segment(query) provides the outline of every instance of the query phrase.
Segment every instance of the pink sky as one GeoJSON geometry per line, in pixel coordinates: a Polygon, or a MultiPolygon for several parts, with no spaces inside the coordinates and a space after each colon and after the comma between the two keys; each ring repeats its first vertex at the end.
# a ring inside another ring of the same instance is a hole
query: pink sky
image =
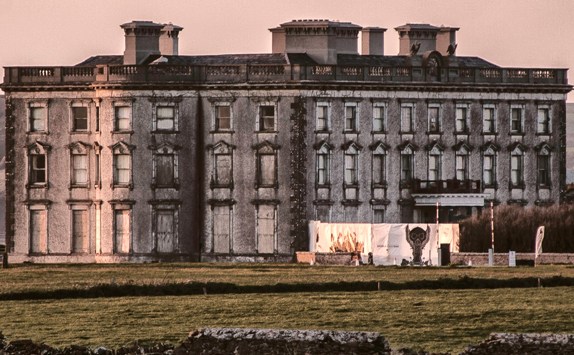
{"type": "MultiPolygon", "coordinates": [[[[388,28],[385,38],[385,55],[398,54],[398,37],[393,28],[408,22],[461,27],[457,35],[457,55],[478,56],[503,67],[574,68],[574,0],[400,0],[368,0],[356,1],[326,0],[291,0],[287,1],[267,0],[200,0],[186,1],[164,0],[102,0],[96,1],[72,0],[0,0],[0,66],[73,65],[93,55],[102,54],[123,54],[124,39],[120,24],[134,20],[148,20],[165,23],[169,22],[184,27],[180,37],[180,55],[239,53],[267,53],[271,51],[271,36],[268,29],[293,19],[325,19],[347,21],[363,26],[376,26],[388,28]]],[[[574,101],[574,94],[570,94],[570,101],[574,101]]]]}

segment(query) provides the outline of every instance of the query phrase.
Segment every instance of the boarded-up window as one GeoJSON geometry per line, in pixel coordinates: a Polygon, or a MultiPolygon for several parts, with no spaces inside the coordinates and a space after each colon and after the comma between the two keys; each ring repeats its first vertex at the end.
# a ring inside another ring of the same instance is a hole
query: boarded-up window
{"type": "Polygon", "coordinates": [[[117,253],[129,253],[130,249],[130,210],[115,210],[115,217],[114,250],[117,253]]]}
{"type": "Polygon", "coordinates": [[[215,172],[214,176],[215,184],[220,185],[229,185],[232,180],[232,169],[231,171],[232,163],[231,154],[215,154],[215,172]]]}
{"type": "Polygon", "coordinates": [[[231,107],[229,106],[216,106],[216,130],[227,130],[231,129],[231,107]]]}
{"type": "Polygon", "coordinates": [[[261,185],[266,186],[271,186],[275,185],[276,181],[275,176],[276,176],[275,171],[276,168],[275,163],[275,154],[259,154],[259,180],[261,185]]]}
{"type": "Polygon", "coordinates": [[[72,175],[72,184],[77,185],[87,184],[88,175],[87,170],[87,155],[81,154],[73,154],[72,157],[73,170],[72,175]]]}
{"type": "Polygon", "coordinates": [[[373,223],[384,223],[384,213],[385,211],[381,209],[378,209],[373,211],[373,223]]]}
{"type": "Polygon", "coordinates": [[[373,183],[379,185],[384,183],[385,181],[385,155],[383,154],[374,154],[373,157],[373,183]]]}
{"type": "Polygon", "coordinates": [[[73,127],[72,127],[74,131],[87,131],[88,127],[88,108],[86,107],[72,107],[73,122],[72,123],[73,127]]]}
{"type": "Polygon", "coordinates": [[[30,210],[30,223],[29,227],[30,235],[30,253],[47,253],[47,235],[46,214],[46,210],[30,210]]]}
{"type": "Polygon", "coordinates": [[[30,110],[30,131],[35,132],[41,131],[45,131],[45,127],[46,109],[43,107],[31,107],[30,110]]]}
{"type": "Polygon", "coordinates": [[[114,179],[115,179],[114,184],[130,184],[130,155],[126,154],[115,154],[114,157],[115,172],[114,179]]]}
{"type": "Polygon", "coordinates": [[[46,155],[41,154],[39,155],[31,155],[30,178],[30,183],[35,184],[42,184],[46,183],[46,155]]]}
{"type": "Polygon", "coordinates": [[[413,118],[413,108],[409,106],[403,106],[401,109],[401,132],[412,132],[413,130],[412,120],[413,118]]]}
{"type": "Polygon", "coordinates": [[[158,106],[156,112],[157,116],[156,117],[156,124],[157,130],[173,130],[175,126],[175,108],[171,106],[158,106]]]}
{"type": "Polygon", "coordinates": [[[175,248],[174,227],[174,210],[156,210],[156,226],[157,248],[157,253],[170,253],[174,252],[175,248]]]}
{"type": "Polygon", "coordinates": [[[264,254],[270,254],[274,252],[275,220],[275,206],[265,205],[259,205],[257,213],[257,220],[258,252],[264,254]]]}
{"type": "Polygon", "coordinates": [[[345,219],[345,223],[357,223],[358,221],[358,207],[354,206],[348,206],[344,208],[345,219]]]}
{"type": "Polygon", "coordinates": [[[116,106],[115,109],[115,130],[120,131],[126,130],[130,130],[130,107],[128,106],[116,106]]]}
{"type": "Polygon", "coordinates": [[[316,219],[322,222],[326,223],[330,222],[330,206],[328,205],[320,205],[316,206],[316,219]]]}
{"type": "Polygon", "coordinates": [[[156,157],[156,171],[157,185],[162,186],[169,186],[173,185],[174,181],[174,156],[170,154],[165,155],[163,154],[157,154],[156,157]]]}
{"type": "Polygon", "coordinates": [[[88,210],[72,210],[72,253],[88,253],[88,210]]]}
{"type": "Polygon", "coordinates": [[[213,211],[213,233],[214,253],[229,254],[230,250],[230,213],[231,211],[229,206],[214,206],[213,211]]]}

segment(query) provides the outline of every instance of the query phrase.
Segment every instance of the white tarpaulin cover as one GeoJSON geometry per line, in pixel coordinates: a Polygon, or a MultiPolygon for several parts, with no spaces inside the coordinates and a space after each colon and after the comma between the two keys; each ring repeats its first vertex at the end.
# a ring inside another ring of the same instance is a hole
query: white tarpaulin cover
{"type": "Polygon", "coordinates": [[[358,250],[364,255],[372,252],[374,265],[393,265],[395,262],[400,265],[403,259],[415,262],[428,262],[429,257],[433,265],[438,265],[438,253],[437,248],[442,244],[450,244],[450,252],[458,252],[459,232],[459,224],[439,224],[439,239],[437,243],[436,224],[371,224],[337,223],[322,223],[318,221],[311,221],[309,225],[310,235],[310,241],[309,250],[319,252],[352,251],[358,250]]]}

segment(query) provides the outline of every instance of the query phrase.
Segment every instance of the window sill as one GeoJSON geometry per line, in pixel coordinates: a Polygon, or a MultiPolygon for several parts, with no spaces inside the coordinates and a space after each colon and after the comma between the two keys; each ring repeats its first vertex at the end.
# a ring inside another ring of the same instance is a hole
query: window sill
{"type": "Polygon", "coordinates": [[[152,130],[151,133],[154,134],[177,134],[182,133],[178,130],[152,130]]]}
{"type": "Polygon", "coordinates": [[[175,184],[163,185],[151,184],[151,188],[154,189],[172,189],[179,190],[180,186],[181,185],[177,184],[173,183],[175,184]]]}
{"type": "Polygon", "coordinates": [[[331,184],[329,183],[325,184],[316,184],[316,188],[319,189],[329,189],[331,188],[331,184]]]}
{"type": "Polygon", "coordinates": [[[444,132],[442,131],[427,131],[426,134],[430,136],[431,135],[443,135],[444,132]]]}
{"type": "Polygon", "coordinates": [[[551,185],[543,185],[539,184],[538,186],[537,184],[537,189],[540,190],[550,190],[552,189],[551,185]]]}
{"type": "Polygon", "coordinates": [[[334,133],[330,130],[315,130],[314,133],[317,134],[331,134],[334,133]]]}
{"type": "Polygon", "coordinates": [[[49,135],[49,132],[47,131],[30,131],[26,132],[26,135],[49,135]]]}
{"type": "Polygon", "coordinates": [[[498,132],[483,132],[485,131],[481,132],[481,135],[485,136],[488,135],[498,135],[498,132]]]}
{"type": "Polygon", "coordinates": [[[348,189],[353,188],[359,189],[357,188],[359,188],[359,184],[357,183],[343,183],[343,188],[345,189],[350,188],[348,189]]]}
{"type": "Polygon", "coordinates": [[[373,183],[372,186],[373,189],[382,188],[387,188],[388,186],[387,182],[385,180],[384,182],[378,183],[373,183]]]}
{"type": "Polygon", "coordinates": [[[388,131],[371,131],[372,136],[373,135],[378,134],[388,134],[388,131]]]}
{"type": "Polygon", "coordinates": [[[77,130],[75,131],[69,131],[69,134],[73,135],[84,134],[90,134],[93,132],[89,131],[81,131],[77,130]]]}
{"type": "Polygon", "coordinates": [[[457,135],[469,135],[470,133],[470,131],[466,130],[462,131],[454,131],[454,133],[452,134],[457,135]]]}
{"type": "Polygon", "coordinates": [[[236,132],[233,130],[212,130],[208,133],[213,134],[233,134],[236,132]]]}
{"type": "Polygon", "coordinates": [[[74,189],[87,189],[89,188],[89,184],[73,184],[69,186],[69,190],[74,189]]]}
{"type": "Polygon", "coordinates": [[[344,129],[343,134],[359,134],[362,132],[355,130],[345,130],[344,129]]]}
{"type": "Polygon", "coordinates": [[[129,184],[112,184],[111,187],[112,189],[123,188],[130,188],[128,189],[133,190],[133,184],[131,183],[129,184]]]}
{"type": "Polygon", "coordinates": [[[117,130],[109,132],[114,135],[115,134],[134,134],[134,131],[132,130],[125,130],[127,131],[120,130],[117,130]]]}
{"type": "Polygon", "coordinates": [[[399,134],[402,135],[407,134],[411,135],[415,134],[415,131],[399,131],[399,134]]]}
{"type": "Polygon", "coordinates": [[[519,132],[511,132],[507,135],[512,136],[520,136],[524,137],[525,135],[525,133],[519,132]]]}
{"type": "Polygon", "coordinates": [[[31,189],[47,189],[49,184],[45,183],[40,184],[37,183],[33,184],[26,184],[26,188],[31,189]]]}
{"type": "Polygon", "coordinates": [[[212,183],[214,182],[210,183],[210,187],[213,191],[213,189],[218,189],[223,188],[232,189],[234,188],[234,184],[233,183],[223,184],[212,183]]]}
{"type": "Polygon", "coordinates": [[[515,189],[519,189],[523,190],[525,189],[525,185],[524,183],[518,184],[512,184],[512,182],[509,186],[509,188],[510,190],[515,189]]]}
{"type": "Polygon", "coordinates": [[[274,130],[263,130],[259,131],[255,131],[255,133],[260,134],[275,134],[279,133],[278,131],[274,130]]]}
{"type": "Polygon", "coordinates": [[[262,188],[271,188],[278,189],[278,184],[262,185],[264,184],[255,184],[255,188],[257,189],[262,188]]]}
{"type": "Polygon", "coordinates": [[[552,133],[550,132],[538,132],[534,135],[539,136],[551,136],[552,133]]]}

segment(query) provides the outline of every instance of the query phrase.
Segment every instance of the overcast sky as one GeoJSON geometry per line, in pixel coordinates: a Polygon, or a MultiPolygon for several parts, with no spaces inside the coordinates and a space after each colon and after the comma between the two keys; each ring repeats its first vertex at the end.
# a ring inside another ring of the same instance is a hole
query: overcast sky
{"type": "MultiPolygon", "coordinates": [[[[164,23],[170,22],[185,28],[180,35],[180,54],[189,55],[235,53],[267,53],[271,51],[271,35],[268,29],[293,19],[324,19],[348,21],[364,27],[373,26],[388,28],[385,38],[385,55],[398,54],[398,37],[393,28],[409,22],[460,27],[457,36],[457,55],[478,56],[503,67],[574,68],[574,0],[360,0],[356,1],[330,0],[150,0],[0,0],[0,66],[74,65],[93,55],[104,54],[123,54],[124,46],[123,32],[118,25],[135,20],[148,20],[164,23]]],[[[570,101],[574,101],[574,94],[569,94],[570,101]]]]}

